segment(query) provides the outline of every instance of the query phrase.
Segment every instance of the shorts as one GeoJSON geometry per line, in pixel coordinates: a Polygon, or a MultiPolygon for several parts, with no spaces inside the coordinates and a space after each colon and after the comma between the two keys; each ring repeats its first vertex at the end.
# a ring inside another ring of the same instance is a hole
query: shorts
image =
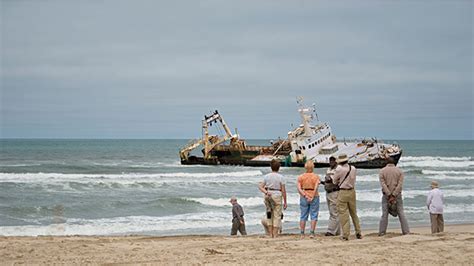
{"type": "Polygon", "coordinates": [[[311,221],[317,221],[318,219],[320,200],[319,196],[315,197],[314,197],[312,201],[308,202],[306,198],[302,197],[300,197],[300,208],[301,212],[300,221],[306,221],[308,220],[308,216],[311,215],[311,221]]]}

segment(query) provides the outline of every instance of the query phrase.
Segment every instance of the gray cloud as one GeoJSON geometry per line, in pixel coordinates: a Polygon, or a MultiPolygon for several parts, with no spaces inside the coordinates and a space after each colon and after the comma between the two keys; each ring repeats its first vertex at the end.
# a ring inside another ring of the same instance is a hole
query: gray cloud
{"type": "Polygon", "coordinates": [[[269,138],[286,135],[291,123],[299,124],[295,106],[295,97],[303,94],[309,103],[316,102],[322,119],[331,122],[336,134],[343,136],[377,135],[384,138],[425,139],[473,139],[472,3],[468,1],[385,1],[344,2],[308,1],[177,1],[172,3],[157,1],[2,1],[2,40],[1,137],[41,137],[186,138],[198,135],[202,115],[217,108],[224,114],[230,124],[238,127],[241,135],[251,138],[269,138]]]}

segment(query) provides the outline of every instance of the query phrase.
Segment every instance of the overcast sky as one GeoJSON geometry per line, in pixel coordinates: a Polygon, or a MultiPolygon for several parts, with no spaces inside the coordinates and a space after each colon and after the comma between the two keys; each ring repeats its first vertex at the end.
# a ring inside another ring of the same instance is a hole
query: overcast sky
{"type": "Polygon", "coordinates": [[[232,129],[236,127],[243,138],[266,138],[285,137],[291,126],[301,123],[296,108],[296,96],[303,96],[308,104],[316,103],[320,120],[331,123],[335,135],[342,137],[376,136],[387,139],[473,139],[473,3],[468,1],[315,1],[117,1],[15,1],[1,0],[1,75],[0,138],[199,138],[202,116],[218,108],[232,129]]]}

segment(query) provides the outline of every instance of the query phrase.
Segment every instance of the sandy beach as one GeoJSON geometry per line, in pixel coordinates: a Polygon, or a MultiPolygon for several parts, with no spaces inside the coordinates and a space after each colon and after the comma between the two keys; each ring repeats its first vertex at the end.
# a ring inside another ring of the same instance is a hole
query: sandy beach
{"type": "Polygon", "coordinates": [[[85,237],[81,236],[53,237],[0,237],[0,256],[2,263],[7,265],[24,264],[49,264],[53,263],[68,264],[165,264],[202,265],[242,264],[263,265],[267,263],[280,264],[306,265],[310,263],[341,264],[353,263],[360,264],[394,264],[398,263],[419,264],[474,264],[474,225],[447,225],[443,234],[431,235],[429,227],[412,228],[413,234],[403,236],[396,230],[390,230],[385,237],[378,237],[376,231],[366,231],[363,240],[356,240],[352,237],[349,241],[342,241],[338,238],[319,235],[314,239],[305,238],[301,240],[298,235],[284,235],[276,239],[270,239],[260,235],[242,237],[212,236],[171,236],[167,237],[129,236],[120,237],[110,236],[85,237]]]}

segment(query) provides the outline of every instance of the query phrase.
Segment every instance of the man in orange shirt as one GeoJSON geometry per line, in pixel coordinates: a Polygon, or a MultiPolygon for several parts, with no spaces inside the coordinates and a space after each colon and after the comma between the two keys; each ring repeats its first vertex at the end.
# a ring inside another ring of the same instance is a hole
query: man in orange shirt
{"type": "Polygon", "coordinates": [[[314,238],[316,226],[318,218],[319,209],[320,201],[319,197],[318,188],[320,181],[320,177],[313,173],[314,169],[314,164],[311,160],[306,162],[305,167],[307,172],[298,177],[297,185],[298,191],[300,195],[300,208],[301,212],[300,221],[301,238],[304,238],[305,225],[309,215],[311,215],[311,225],[310,238],[314,238]]]}

